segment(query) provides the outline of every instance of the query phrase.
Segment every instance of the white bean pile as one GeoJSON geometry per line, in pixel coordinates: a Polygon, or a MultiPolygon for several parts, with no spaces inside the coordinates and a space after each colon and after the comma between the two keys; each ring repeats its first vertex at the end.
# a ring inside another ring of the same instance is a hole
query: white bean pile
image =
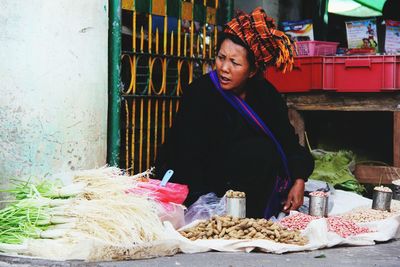
{"type": "Polygon", "coordinates": [[[392,200],[391,205],[391,211],[384,211],[371,209],[371,207],[361,207],[354,209],[349,212],[342,215],[340,216],[343,218],[350,220],[354,222],[369,222],[374,221],[383,220],[396,215],[400,213],[400,201],[396,200],[392,200]]]}
{"type": "Polygon", "coordinates": [[[392,192],[392,191],[389,187],[381,186],[378,186],[374,187],[374,190],[384,192],[392,192]]]}
{"type": "Polygon", "coordinates": [[[392,184],[397,185],[395,186],[400,186],[400,179],[398,179],[393,181],[392,180],[392,184]]]}

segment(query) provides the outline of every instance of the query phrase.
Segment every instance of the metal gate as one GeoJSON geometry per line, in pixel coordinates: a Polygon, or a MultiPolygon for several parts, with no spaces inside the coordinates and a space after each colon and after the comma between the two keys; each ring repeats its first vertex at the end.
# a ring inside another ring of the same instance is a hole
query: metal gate
{"type": "Polygon", "coordinates": [[[122,40],[121,79],[123,86],[121,108],[121,167],[129,170],[131,174],[141,172],[150,168],[154,161],[156,155],[157,147],[164,142],[166,131],[172,124],[172,120],[179,107],[179,100],[182,93],[182,88],[196,77],[213,69],[214,54],[219,26],[226,22],[232,1],[205,0],[122,0],[122,40]]]}

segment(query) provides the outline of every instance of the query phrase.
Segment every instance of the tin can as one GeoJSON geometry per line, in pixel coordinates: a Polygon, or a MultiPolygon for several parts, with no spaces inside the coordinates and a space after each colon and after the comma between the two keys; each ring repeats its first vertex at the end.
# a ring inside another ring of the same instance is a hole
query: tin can
{"type": "Polygon", "coordinates": [[[230,197],[226,197],[226,212],[228,216],[231,216],[237,218],[245,218],[246,216],[246,198],[230,197]]]}
{"type": "Polygon", "coordinates": [[[400,187],[399,185],[395,185],[394,183],[393,188],[393,194],[392,198],[396,200],[400,200],[400,187]]]}
{"type": "Polygon", "coordinates": [[[314,196],[310,195],[309,208],[309,215],[313,216],[322,217],[327,217],[328,215],[328,196],[314,196]]]}
{"type": "Polygon", "coordinates": [[[373,191],[373,196],[372,209],[378,210],[389,211],[390,211],[391,202],[392,196],[393,195],[392,192],[387,192],[376,190],[373,191]]]}

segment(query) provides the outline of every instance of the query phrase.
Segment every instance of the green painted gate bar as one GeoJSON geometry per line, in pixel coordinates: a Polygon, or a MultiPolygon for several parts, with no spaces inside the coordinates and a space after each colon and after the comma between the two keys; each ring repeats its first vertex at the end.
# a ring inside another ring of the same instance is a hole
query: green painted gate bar
{"type": "Polygon", "coordinates": [[[109,66],[108,81],[108,90],[109,96],[108,101],[108,122],[107,145],[107,163],[111,166],[119,166],[120,164],[120,119],[121,91],[120,71],[121,67],[121,0],[109,0],[109,33],[108,42],[109,46],[108,51],[108,62],[109,66]]]}

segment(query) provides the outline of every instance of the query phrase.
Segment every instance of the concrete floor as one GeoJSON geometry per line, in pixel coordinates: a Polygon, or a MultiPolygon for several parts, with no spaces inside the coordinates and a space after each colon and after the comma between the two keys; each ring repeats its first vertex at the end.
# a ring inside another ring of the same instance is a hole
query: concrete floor
{"type": "Polygon", "coordinates": [[[393,266],[400,267],[400,240],[377,244],[376,246],[353,247],[340,247],[308,252],[291,253],[280,255],[253,252],[251,253],[231,253],[213,252],[194,254],[179,254],[172,257],[165,257],[143,260],[111,262],[85,263],[78,261],[69,261],[63,262],[0,256],[0,267],[45,266],[59,267],[74,266],[97,266],[102,267],[121,266],[141,266],[145,267],[162,266],[186,266],[195,267],[222,266],[227,267],[246,266],[280,266],[285,267],[292,266],[305,267],[322,266],[326,267],[333,266],[364,266],[393,266]]]}

